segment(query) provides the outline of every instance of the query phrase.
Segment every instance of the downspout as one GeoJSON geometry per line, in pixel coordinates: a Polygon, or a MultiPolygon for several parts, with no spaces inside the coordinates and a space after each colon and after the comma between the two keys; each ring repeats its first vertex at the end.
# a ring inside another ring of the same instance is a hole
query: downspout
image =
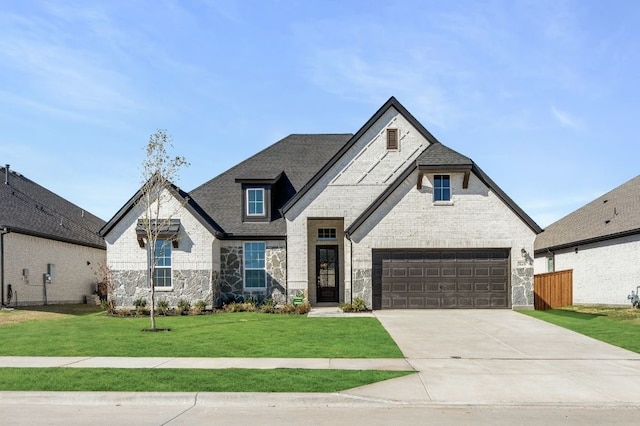
{"type": "Polygon", "coordinates": [[[4,243],[4,235],[10,232],[8,230],[5,226],[0,229],[0,308],[5,306],[4,294],[5,282],[5,264],[4,243]]]}
{"type": "Polygon", "coordinates": [[[345,233],[345,237],[349,240],[350,246],[350,303],[353,303],[353,279],[354,275],[353,266],[353,243],[351,239],[349,234],[345,233]]]}

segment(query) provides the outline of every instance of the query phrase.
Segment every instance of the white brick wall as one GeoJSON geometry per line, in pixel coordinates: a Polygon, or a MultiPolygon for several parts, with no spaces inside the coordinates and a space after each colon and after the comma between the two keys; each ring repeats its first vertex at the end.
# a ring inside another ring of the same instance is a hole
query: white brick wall
{"type": "MultiPolygon", "coordinates": [[[[183,270],[212,270],[212,265],[219,265],[219,243],[212,234],[173,197],[169,195],[160,213],[160,218],[167,218],[180,219],[181,223],[179,238],[179,247],[172,249],[172,268],[183,270]]],[[[135,229],[137,225],[137,221],[141,216],[143,209],[139,206],[135,206],[109,233],[105,238],[107,245],[107,263],[112,270],[131,270],[140,271],[147,269],[146,249],[139,246],[135,229]]]]}
{"type": "Polygon", "coordinates": [[[14,295],[11,306],[17,301],[21,305],[39,305],[45,303],[45,295],[43,287],[43,276],[47,271],[47,264],[55,264],[52,284],[47,284],[46,303],[84,303],[84,297],[93,294],[96,289],[97,275],[100,263],[104,264],[106,255],[105,250],[93,248],[10,232],[4,236],[5,294],[5,302],[7,285],[11,283],[14,295]],[[29,277],[23,277],[23,269],[29,269],[29,277]]]}
{"type": "MultiPolygon", "coordinates": [[[[630,305],[627,295],[640,284],[640,235],[628,237],[581,246],[576,254],[574,247],[555,252],[555,271],[568,270],[573,269],[573,304],[593,304],[630,305]]],[[[535,257],[535,274],[547,273],[546,255],[542,254],[535,257]]]]}

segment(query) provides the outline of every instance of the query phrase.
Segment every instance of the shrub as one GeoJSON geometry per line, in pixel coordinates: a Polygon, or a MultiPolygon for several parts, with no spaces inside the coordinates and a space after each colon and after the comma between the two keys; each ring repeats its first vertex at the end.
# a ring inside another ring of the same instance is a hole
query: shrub
{"type": "Polygon", "coordinates": [[[282,314],[291,314],[296,312],[296,308],[293,304],[289,303],[284,303],[280,308],[278,312],[282,314]]]}
{"type": "Polygon", "coordinates": [[[157,306],[158,314],[163,315],[167,315],[167,314],[169,310],[169,302],[166,300],[160,300],[162,301],[158,301],[157,306]]]}
{"type": "Polygon", "coordinates": [[[304,302],[296,306],[294,312],[299,315],[304,315],[308,314],[311,309],[311,304],[307,301],[304,302]]]}
{"type": "Polygon", "coordinates": [[[343,303],[339,305],[340,309],[344,312],[363,312],[368,311],[365,301],[361,297],[357,297],[350,303],[343,303]]]}
{"type": "Polygon", "coordinates": [[[255,312],[258,310],[254,302],[233,302],[224,306],[223,308],[225,312],[255,312]]]}
{"type": "Polygon", "coordinates": [[[189,311],[191,307],[190,302],[185,299],[180,299],[177,304],[176,310],[178,315],[182,315],[189,312],[189,311]]]}
{"type": "Polygon", "coordinates": [[[146,307],[147,303],[146,299],[141,298],[137,298],[139,299],[134,300],[133,304],[135,305],[133,306],[137,308],[142,307],[142,308],[146,307]]]}
{"type": "Polygon", "coordinates": [[[206,308],[206,301],[202,300],[197,300],[194,306],[194,307],[191,311],[192,314],[196,315],[200,315],[206,308]]]}
{"type": "Polygon", "coordinates": [[[275,313],[276,311],[276,304],[273,298],[268,298],[266,299],[265,299],[260,307],[260,312],[265,313],[275,313]]]}

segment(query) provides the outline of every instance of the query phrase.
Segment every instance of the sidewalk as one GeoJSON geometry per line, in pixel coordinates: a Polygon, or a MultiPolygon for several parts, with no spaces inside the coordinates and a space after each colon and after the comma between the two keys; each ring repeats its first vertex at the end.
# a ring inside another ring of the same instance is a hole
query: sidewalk
{"type": "Polygon", "coordinates": [[[303,369],[373,370],[409,371],[414,370],[408,361],[402,358],[366,359],[320,358],[195,358],[149,357],[34,357],[12,356],[0,356],[0,368],[10,367],[19,368],[36,368],[40,367],[51,368],[55,367],[68,368],[114,368],[169,369],[228,369],[233,368],[256,369],[273,369],[280,368],[303,369]]]}

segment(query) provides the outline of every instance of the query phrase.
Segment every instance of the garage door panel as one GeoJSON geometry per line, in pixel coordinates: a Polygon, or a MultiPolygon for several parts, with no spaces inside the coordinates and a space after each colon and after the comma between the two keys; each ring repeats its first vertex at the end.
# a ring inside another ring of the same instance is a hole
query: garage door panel
{"type": "Polygon", "coordinates": [[[509,281],[510,271],[508,250],[428,250],[374,250],[373,283],[380,289],[377,298],[382,308],[410,309],[431,308],[508,308],[510,304],[510,288],[509,281]]]}

